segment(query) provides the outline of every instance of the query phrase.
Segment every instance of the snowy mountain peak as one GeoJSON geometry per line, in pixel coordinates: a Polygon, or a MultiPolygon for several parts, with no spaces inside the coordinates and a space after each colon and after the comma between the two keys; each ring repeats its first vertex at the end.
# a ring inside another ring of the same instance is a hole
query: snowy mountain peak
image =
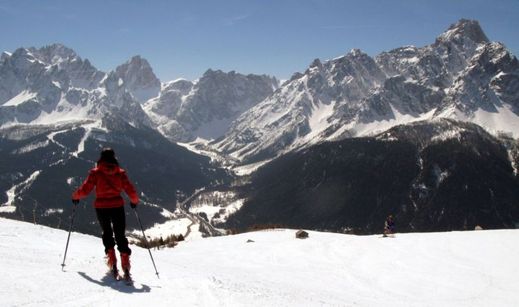
{"type": "Polygon", "coordinates": [[[185,92],[189,91],[192,87],[194,83],[188,80],[180,78],[169,82],[162,85],[162,91],[175,90],[183,91],[185,92]]]}
{"type": "Polygon", "coordinates": [[[12,69],[21,72],[19,73],[24,73],[32,66],[37,65],[41,66],[45,66],[45,64],[35,57],[35,56],[29,49],[23,48],[18,48],[9,56],[4,56],[3,64],[4,64],[12,69]]]}
{"type": "Polygon", "coordinates": [[[154,121],[161,132],[169,138],[176,141],[188,141],[200,137],[208,139],[214,139],[222,136],[229,127],[231,122],[244,112],[254,106],[276,90],[279,85],[277,79],[263,75],[244,75],[234,71],[226,72],[219,70],[208,69],[198,81],[192,82],[183,79],[170,82],[164,85],[159,97],[149,100],[144,107],[148,114],[154,121]]]}
{"type": "Polygon", "coordinates": [[[353,49],[347,54],[322,63],[316,59],[303,74],[297,73],[277,91],[258,105],[238,118],[224,138],[213,146],[237,159],[252,163],[320,142],[355,136],[375,135],[396,125],[440,117],[444,117],[473,122],[493,131],[507,131],[519,135],[519,107],[518,103],[519,65],[516,58],[511,55],[502,44],[489,42],[477,21],[463,19],[453,25],[432,44],[421,48],[406,46],[382,53],[374,59],[358,49],[353,49]]]}
{"type": "Polygon", "coordinates": [[[155,97],[159,94],[161,87],[161,83],[154,73],[148,61],[137,54],[125,63],[117,67],[115,71],[116,75],[123,80],[126,88],[137,100],[143,103],[151,98],[155,97]]]}
{"type": "Polygon", "coordinates": [[[44,124],[62,122],[92,120],[98,120],[107,115],[111,115],[125,119],[134,126],[149,124],[149,120],[139,104],[127,90],[125,86],[125,81],[113,72],[108,75],[92,66],[88,60],[83,60],[71,49],[59,44],[55,44],[39,48],[19,48],[11,55],[4,55],[0,65],[0,126],[7,126],[20,123],[29,124],[44,124]]]}
{"type": "Polygon", "coordinates": [[[12,54],[8,52],[4,51],[0,56],[0,62],[2,62],[8,58],[11,57],[12,54]]]}
{"type": "Polygon", "coordinates": [[[314,59],[310,65],[310,68],[316,67],[320,68],[322,67],[322,63],[321,63],[320,59],[316,58],[317,59],[314,59]]]}
{"type": "Polygon", "coordinates": [[[366,55],[366,54],[359,49],[355,48],[353,48],[353,50],[352,48],[348,54],[349,55],[352,57],[360,57],[366,55]]]}
{"type": "Polygon", "coordinates": [[[149,67],[150,66],[147,60],[143,58],[139,55],[134,55],[128,62],[128,63],[136,65],[145,66],[149,67]]]}
{"type": "Polygon", "coordinates": [[[10,57],[4,56],[2,62],[7,65],[3,71],[4,75],[14,73],[10,77],[17,76],[21,81],[33,84],[39,79],[46,78],[43,74],[47,74],[47,77],[61,79],[60,83],[69,85],[79,88],[93,89],[98,87],[105,74],[97,69],[87,60],[82,59],[71,49],[60,44],[55,44],[39,48],[32,47],[28,48],[18,48],[10,57]]]}
{"type": "Polygon", "coordinates": [[[441,34],[437,39],[437,41],[442,42],[450,41],[457,42],[462,42],[467,39],[468,39],[477,44],[481,44],[488,43],[489,40],[484,32],[480,26],[479,22],[475,20],[461,19],[456,23],[451,25],[448,30],[441,34]]]}
{"type": "Polygon", "coordinates": [[[38,49],[32,47],[28,50],[37,57],[41,61],[49,65],[59,64],[65,61],[81,60],[75,51],[61,44],[56,43],[51,45],[45,46],[38,49]]]}

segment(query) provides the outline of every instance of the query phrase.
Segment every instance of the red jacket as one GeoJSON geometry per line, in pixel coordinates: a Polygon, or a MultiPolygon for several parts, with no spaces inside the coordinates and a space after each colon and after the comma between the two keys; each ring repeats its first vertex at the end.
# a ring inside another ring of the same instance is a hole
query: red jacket
{"type": "Polygon", "coordinates": [[[126,174],[125,170],[116,165],[103,162],[99,162],[97,166],[90,171],[88,177],[84,182],[72,195],[72,199],[80,199],[86,197],[92,190],[95,186],[96,190],[95,208],[111,208],[124,206],[124,201],[120,194],[124,190],[130,199],[131,203],[136,204],[139,202],[139,197],[133,185],[129,180],[126,174]]]}

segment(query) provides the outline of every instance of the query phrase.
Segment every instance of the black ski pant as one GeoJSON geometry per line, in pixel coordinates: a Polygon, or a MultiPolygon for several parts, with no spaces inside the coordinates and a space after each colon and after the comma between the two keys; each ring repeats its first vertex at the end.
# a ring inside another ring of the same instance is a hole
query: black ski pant
{"type": "Polygon", "coordinates": [[[96,208],[96,212],[99,223],[102,229],[102,238],[105,249],[105,255],[109,249],[114,249],[116,242],[119,252],[131,254],[131,250],[128,246],[128,241],[125,235],[126,222],[125,219],[125,211],[123,206],[115,208],[96,208]]]}

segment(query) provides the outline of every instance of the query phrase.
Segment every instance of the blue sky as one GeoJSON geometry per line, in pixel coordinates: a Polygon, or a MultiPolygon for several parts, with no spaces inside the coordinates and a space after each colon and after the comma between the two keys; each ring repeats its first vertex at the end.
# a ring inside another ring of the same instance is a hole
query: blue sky
{"type": "Polygon", "coordinates": [[[158,77],[164,82],[178,78],[197,79],[209,68],[246,73],[270,74],[282,79],[289,78],[295,71],[303,71],[315,57],[324,60],[343,55],[353,48],[358,48],[373,56],[383,51],[405,45],[423,46],[432,43],[437,36],[460,18],[477,19],[490,40],[503,42],[515,55],[519,55],[519,0],[438,0],[434,1],[414,0],[347,1],[331,0],[310,0],[172,1],[92,0],[86,1],[64,0],[0,0],[0,51],[12,51],[20,47],[39,47],[57,42],[72,48],[83,58],[87,58],[99,69],[107,71],[128,60],[131,56],[139,54],[149,61],[158,77]]]}

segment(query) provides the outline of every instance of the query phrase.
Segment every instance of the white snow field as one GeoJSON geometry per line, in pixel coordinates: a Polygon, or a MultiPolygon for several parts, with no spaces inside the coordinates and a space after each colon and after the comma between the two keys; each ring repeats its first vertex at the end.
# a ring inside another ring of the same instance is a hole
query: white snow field
{"type": "Polygon", "coordinates": [[[185,242],[172,249],[152,250],[161,278],[156,277],[147,250],[133,246],[132,259],[135,287],[127,286],[106,276],[101,239],[72,232],[65,270],[60,270],[68,232],[0,218],[0,306],[7,306],[440,306],[519,306],[519,230],[479,231],[431,233],[397,234],[396,238],[382,238],[378,236],[359,236],[314,232],[305,240],[295,239],[294,230],[265,231],[185,242]]]}

